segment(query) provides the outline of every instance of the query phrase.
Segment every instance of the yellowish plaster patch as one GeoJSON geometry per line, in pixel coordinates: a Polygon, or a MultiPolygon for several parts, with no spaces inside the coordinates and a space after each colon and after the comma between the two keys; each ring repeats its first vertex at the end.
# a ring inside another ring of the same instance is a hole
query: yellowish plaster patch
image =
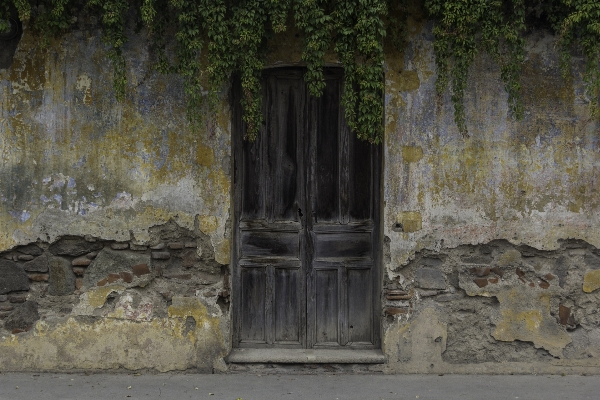
{"type": "Polygon", "coordinates": [[[215,232],[218,226],[218,222],[216,217],[215,216],[207,215],[200,215],[202,216],[198,216],[199,227],[202,232],[206,234],[209,234],[215,232]]]}
{"type": "Polygon", "coordinates": [[[87,292],[88,296],[88,301],[90,305],[95,308],[100,308],[105,304],[107,296],[113,292],[121,292],[125,290],[124,286],[117,285],[112,286],[108,286],[93,288],[87,292]]]}
{"type": "Polygon", "coordinates": [[[402,212],[398,213],[396,219],[397,223],[402,224],[402,231],[407,233],[414,232],[418,231],[422,229],[422,216],[420,212],[408,211],[410,212],[402,212]]]}
{"type": "Polygon", "coordinates": [[[398,85],[397,87],[399,91],[413,91],[417,90],[420,86],[420,82],[417,71],[405,70],[400,73],[398,77],[398,85]]]}
{"type": "Polygon", "coordinates": [[[407,163],[412,163],[417,162],[423,158],[423,151],[421,147],[417,146],[402,146],[402,153],[403,161],[407,163]]]}
{"type": "Polygon", "coordinates": [[[210,147],[201,144],[197,146],[196,153],[196,160],[197,164],[207,167],[210,167],[214,162],[214,150],[210,147]]]}
{"type": "Polygon", "coordinates": [[[587,271],[584,277],[583,292],[590,293],[600,288],[600,270],[587,271]]]}
{"type": "Polygon", "coordinates": [[[501,310],[501,316],[492,335],[495,339],[503,341],[513,341],[517,340],[533,342],[536,348],[544,348],[557,357],[561,357],[563,348],[573,340],[550,313],[550,294],[540,294],[521,288],[510,289],[497,294],[501,310]]]}
{"type": "Polygon", "coordinates": [[[215,247],[215,260],[219,263],[223,265],[229,264],[230,260],[230,242],[227,238],[218,243],[215,247]]]}

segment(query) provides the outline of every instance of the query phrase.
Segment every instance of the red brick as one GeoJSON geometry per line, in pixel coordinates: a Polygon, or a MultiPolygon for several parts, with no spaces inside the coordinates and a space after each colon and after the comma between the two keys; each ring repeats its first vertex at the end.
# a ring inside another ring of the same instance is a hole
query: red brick
{"type": "Polygon", "coordinates": [[[105,278],[97,282],[97,286],[102,286],[106,285],[107,282],[107,278],[105,278]]]}
{"type": "Polygon", "coordinates": [[[563,325],[567,325],[570,316],[571,310],[570,308],[560,304],[559,307],[559,315],[560,323],[563,325]]]}
{"type": "Polygon", "coordinates": [[[538,284],[540,288],[544,289],[548,289],[550,285],[549,284],[548,282],[542,281],[540,282],[538,283],[540,284],[538,284]]]}
{"type": "Polygon", "coordinates": [[[500,278],[490,278],[488,279],[489,283],[496,284],[498,283],[499,279],[500,278]]]}
{"type": "Polygon", "coordinates": [[[129,272],[120,272],[120,274],[119,274],[122,280],[127,283],[131,283],[133,279],[133,274],[129,272]]]}
{"type": "Polygon", "coordinates": [[[494,267],[489,270],[502,278],[504,274],[504,273],[501,268],[497,267],[494,267]]]}
{"type": "Polygon", "coordinates": [[[477,279],[473,279],[473,281],[478,287],[482,288],[488,285],[488,280],[484,278],[475,278],[477,279]]]}
{"type": "Polygon", "coordinates": [[[73,267],[72,269],[75,274],[75,275],[79,276],[83,276],[85,271],[85,268],[81,267],[73,267]]]}
{"type": "Polygon", "coordinates": [[[24,303],[26,300],[27,296],[25,295],[10,295],[9,294],[8,299],[11,303],[24,303]]]}
{"type": "Polygon", "coordinates": [[[80,278],[76,278],[75,282],[75,286],[77,290],[81,289],[83,286],[83,280],[80,278]]]}
{"type": "Polygon", "coordinates": [[[28,274],[28,276],[31,281],[40,282],[48,281],[49,277],[49,275],[47,274],[28,274]]]}
{"type": "Polygon", "coordinates": [[[394,315],[403,314],[407,314],[408,312],[408,310],[404,308],[389,307],[385,309],[385,313],[388,315],[394,315]]]}
{"type": "Polygon", "coordinates": [[[137,264],[132,267],[133,272],[135,276],[139,276],[143,275],[151,273],[150,272],[150,271],[147,264],[137,264]]]}
{"type": "Polygon", "coordinates": [[[107,278],[108,283],[113,283],[119,280],[122,277],[119,274],[115,273],[110,273],[108,276],[108,280],[107,278]]]}
{"type": "Polygon", "coordinates": [[[92,262],[92,260],[90,258],[86,257],[78,257],[73,260],[72,263],[73,266],[89,266],[92,262]]]}

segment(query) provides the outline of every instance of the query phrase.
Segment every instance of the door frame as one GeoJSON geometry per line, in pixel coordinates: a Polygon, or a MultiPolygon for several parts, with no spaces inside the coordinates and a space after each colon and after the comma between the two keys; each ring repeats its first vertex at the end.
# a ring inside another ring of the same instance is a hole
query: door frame
{"type": "MultiPolygon", "coordinates": [[[[237,313],[241,308],[241,282],[237,279],[239,251],[239,230],[242,201],[242,186],[240,181],[241,163],[243,149],[244,125],[242,120],[241,95],[241,87],[239,77],[234,77],[230,94],[230,104],[232,116],[231,132],[232,136],[232,204],[233,218],[232,231],[231,262],[231,333],[232,347],[237,348],[236,338],[238,323],[241,316],[237,313]]],[[[378,144],[374,150],[373,172],[375,177],[373,181],[373,205],[374,209],[373,246],[374,251],[373,264],[372,313],[373,344],[372,348],[381,349],[382,343],[382,324],[383,244],[383,213],[384,209],[382,198],[384,158],[383,144],[378,144]]],[[[290,63],[263,67],[263,77],[275,69],[291,69],[306,70],[305,64],[290,63]]],[[[326,63],[325,68],[343,69],[339,64],[326,63]]],[[[302,300],[303,307],[307,308],[307,299],[302,300]]],[[[303,264],[310,260],[301,260],[303,264]]],[[[305,286],[308,279],[303,279],[305,286]]],[[[305,343],[307,333],[304,331],[305,343]]],[[[313,350],[318,351],[318,346],[313,350]]],[[[302,196],[306,196],[303,192],[302,196]]]]}

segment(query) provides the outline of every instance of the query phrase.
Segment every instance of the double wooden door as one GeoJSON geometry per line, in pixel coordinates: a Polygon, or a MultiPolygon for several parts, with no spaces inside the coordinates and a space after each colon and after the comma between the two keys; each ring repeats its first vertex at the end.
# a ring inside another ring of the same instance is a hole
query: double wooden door
{"type": "Polygon", "coordinates": [[[310,97],[300,68],[266,69],[263,78],[263,113],[265,120],[258,138],[253,142],[243,140],[244,130],[238,101],[234,105],[234,166],[235,198],[233,287],[234,347],[329,348],[376,348],[380,347],[379,330],[379,195],[381,160],[380,147],[356,139],[346,125],[340,101],[342,85],[342,69],[325,69],[326,85],[322,98],[310,97]]]}

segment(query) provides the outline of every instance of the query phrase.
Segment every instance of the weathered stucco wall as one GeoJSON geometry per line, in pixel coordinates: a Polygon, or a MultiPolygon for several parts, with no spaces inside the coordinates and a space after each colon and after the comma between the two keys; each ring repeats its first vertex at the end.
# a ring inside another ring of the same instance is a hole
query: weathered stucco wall
{"type": "MultiPolygon", "coordinates": [[[[217,116],[206,117],[199,130],[186,123],[182,81],[177,76],[161,76],[149,70],[153,59],[143,33],[133,34],[127,48],[129,91],[125,102],[116,102],[111,87],[111,70],[94,23],[81,20],[79,30],[43,49],[26,28],[10,68],[0,70],[0,364],[4,370],[101,369],[109,368],[220,371],[228,369],[223,360],[230,348],[230,267],[231,139],[229,107],[226,98],[217,116]]],[[[436,95],[431,25],[425,21],[410,20],[410,39],[404,54],[389,50],[386,60],[386,102],[383,213],[383,346],[388,362],[377,370],[388,372],[597,372],[600,362],[600,321],[596,315],[600,283],[600,197],[598,193],[600,158],[600,126],[588,117],[579,63],[566,81],[560,76],[553,38],[540,32],[530,36],[522,83],[526,112],[523,122],[511,119],[497,68],[486,56],[480,56],[473,67],[466,98],[470,137],[464,139],[455,128],[449,94],[441,99],[436,95]]],[[[269,43],[269,64],[299,62],[301,45],[292,32],[269,43]]]]}

